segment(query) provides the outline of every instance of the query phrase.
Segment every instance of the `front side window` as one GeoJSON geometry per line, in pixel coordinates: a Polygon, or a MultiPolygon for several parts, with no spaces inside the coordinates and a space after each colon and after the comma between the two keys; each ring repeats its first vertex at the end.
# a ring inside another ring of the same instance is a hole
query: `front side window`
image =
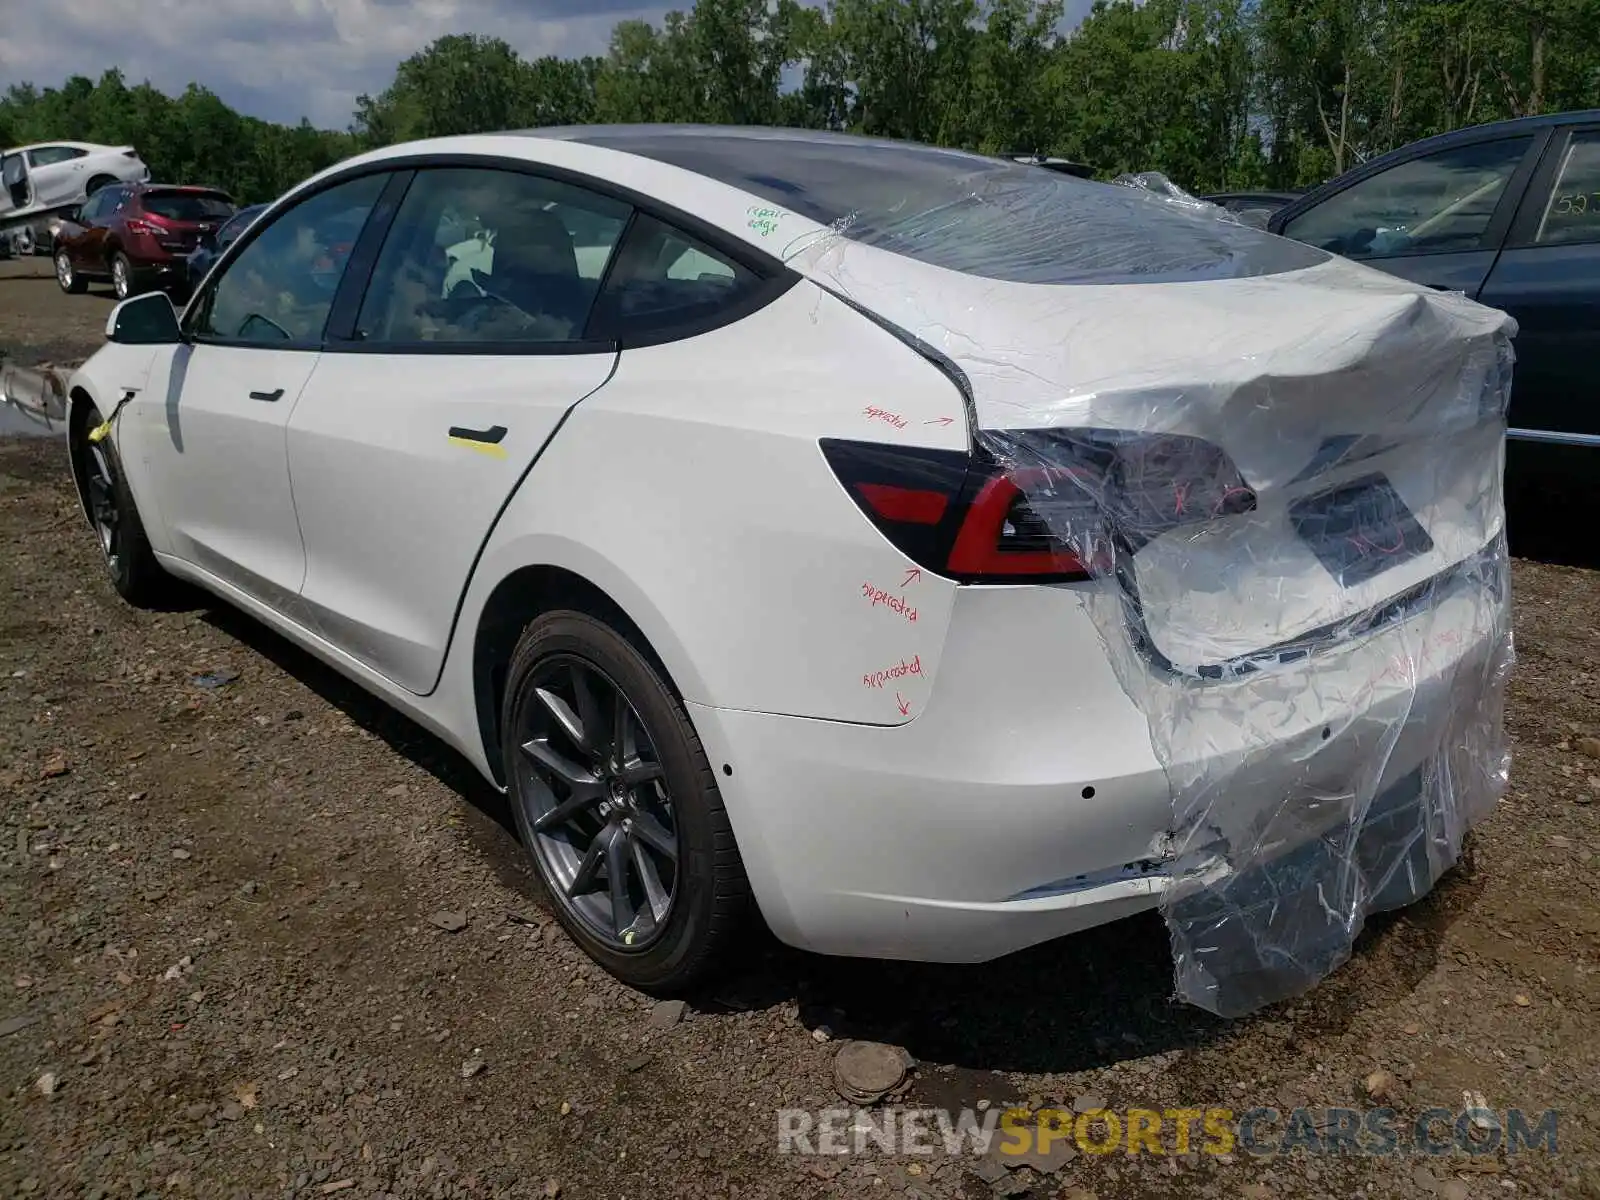
{"type": "Polygon", "coordinates": [[[682,231],[642,213],[633,224],[599,302],[591,329],[597,338],[639,339],[704,322],[742,301],[763,282],[758,275],[682,231]]]}
{"type": "Polygon", "coordinates": [[[330,187],[281,214],[245,247],[215,282],[195,310],[194,333],[200,337],[267,345],[319,343],[340,281],[353,246],[389,177],[376,173],[330,187]]]}
{"type": "Polygon", "coordinates": [[[1283,231],[1289,237],[1349,258],[1376,258],[1412,254],[1478,250],[1508,182],[1525,155],[1532,138],[1520,137],[1455,147],[1398,164],[1354,184],[1289,222],[1283,231]]]}
{"type": "Polygon", "coordinates": [[[1535,239],[1535,244],[1573,244],[1600,241],[1600,131],[1583,131],[1573,135],[1567,147],[1535,239]]]}
{"type": "Polygon", "coordinates": [[[632,210],[630,205],[571,185],[519,172],[480,168],[453,168],[420,171],[406,194],[382,248],[358,316],[357,339],[368,344],[557,343],[581,340],[604,273],[632,210]]]}
{"type": "Polygon", "coordinates": [[[72,147],[58,146],[36,148],[28,152],[28,157],[32,166],[38,168],[66,162],[84,156],[85,152],[72,147]]]}

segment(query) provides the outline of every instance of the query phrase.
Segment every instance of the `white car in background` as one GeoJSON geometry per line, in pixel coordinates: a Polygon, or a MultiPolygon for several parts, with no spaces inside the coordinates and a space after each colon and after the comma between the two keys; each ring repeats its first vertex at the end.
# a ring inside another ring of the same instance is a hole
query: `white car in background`
{"type": "Polygon", "coordinates": [[[749,900],[784,942],[830,954],[980,961],[1128,914],[1184,898],[1241,915],[1196,952],[1294,936],[1293,968],[1330,970],[1365,910],[1415,899],[1448,865],[1494,782],[1496,656],[1506,643],[1499,479],[1509,326],[1501,314],[1137,192],[978,155],[798,130],[599,126],[399,144],[340,163],[276,201],[221,257],[180,317],[160,294],[125,301],[69,389],[70,466],[118,592],[145,604],[174,576],[200,585],[280,631],[458,748],[509,800],[558,918],[590,955],[629,984],[669,993],[737,954],[749,900]],[[1349,851],[1258,906],[1236,884],[1277,856],[1338,845],[1349,851]]]}
{"type": "Polygon", "coordinates": [[[34,246],[47,249],[48,239],[43,235],[50,215],[82,203],[92,194],[108,184],[148,181],[149,169],[132,146],[112,146],[80,142],[62,141],[18,147],[0,153],[0,235],[27,228],[34,246]]]}

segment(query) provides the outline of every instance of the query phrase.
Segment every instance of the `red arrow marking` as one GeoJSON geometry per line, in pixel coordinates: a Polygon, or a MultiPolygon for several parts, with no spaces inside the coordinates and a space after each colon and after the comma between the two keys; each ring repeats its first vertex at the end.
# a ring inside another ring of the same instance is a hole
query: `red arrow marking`
{"type": "Polygon", "coordinates": [[[903,699],[897,691],[896,696],[897,704],[901,715],[907,715],[909,712],[909,702],[903,699]]]}
{"type": "Polygon", "coordinates": [[[935,424],[943,426],[947,426],[953,422],[954,418],[946,416],[923,422],[926,424],[935,424]]]}
{"type": "Polygon", "coordinates": [[[920,580],[922,572],[918,567],[907,569],[906,578],[902,584],[902,590],[912,582],[920,580]]]}

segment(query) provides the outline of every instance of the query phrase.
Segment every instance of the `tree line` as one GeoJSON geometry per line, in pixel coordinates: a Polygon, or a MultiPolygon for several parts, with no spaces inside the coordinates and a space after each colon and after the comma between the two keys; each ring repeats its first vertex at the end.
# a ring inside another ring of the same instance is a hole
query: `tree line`
{"type": "Polygon", "coordinates": [[[135,145],[159,179],[220,185],[242,202],[270,199],[307,175],[362,149],[414,138],[570,123],[679,121],[800,126],[896,137],[987,152],[1048,153],[1089,163],[1103,178],[1128,170],[1160,170],[1193,191],[1309,186],[1397,145],[1468,124],[1600,105],[1600,0],[1099,0],[1077,28],[1062,30],[1062,0],[829,0],[824,9],[786,0],[700,0],[656,25],[633,19],[616,24],[605,56],[525,59],[502,39],[469,34],[444,36],[399,64],[393,82],[377,96],[361,95],[347,131],[280,125],[239,114],[199,84],[172,98],[147,83],[130,86],[117,69],[55,87],[13,84],[0,100],[0,146],[59,139],[135,145]]]}

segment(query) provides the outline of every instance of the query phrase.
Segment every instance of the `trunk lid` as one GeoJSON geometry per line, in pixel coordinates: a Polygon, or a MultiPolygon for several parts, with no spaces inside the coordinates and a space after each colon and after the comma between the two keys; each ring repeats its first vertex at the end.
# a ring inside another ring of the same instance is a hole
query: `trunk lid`
{"type": "Polygon", "coordinates": [[[190,189],[148,190],[141,197],[142,214],[157,231],[157,240],[169,251],[185,253],[210,240],[233,213],[233,203],[225,193],[190,189]]]}
{"type": "Polygon", "coordinates": [[[1446,573],[1465,568],[1501,532],[1500,476],[1513,321],[1500,312],[1335,259],[1286,273],[1186,282],[1045,285],[983,279],[835,237],[800,253],[791,265],[939,350],[967,375],[976,439],[1005,462],[1045,472],[1032,506],[1055,533],[1097,557],[1124,584],[1139,639],[1160,664],[1202,676],[1252,669],[1252,659],[1296,653],[1386,612],[1446,573]]]}

